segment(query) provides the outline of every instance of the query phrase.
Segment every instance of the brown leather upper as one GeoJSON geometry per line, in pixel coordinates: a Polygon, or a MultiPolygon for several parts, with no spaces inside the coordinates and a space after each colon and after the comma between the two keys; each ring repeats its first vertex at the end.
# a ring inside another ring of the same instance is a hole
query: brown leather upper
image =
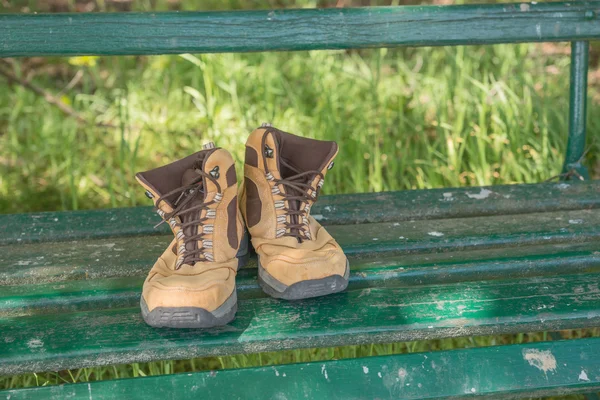
{"type": "Polygon", "coordinates": [[[238,263],[236,258],[243,232],[243,223],[238,211],[237,194],[237,180],[235,172],[234,160],[226,149],[212,148],[194,154],[165,166],[136,174],[136,179],[150,193],[159,213],[170,225],[175,237],[167,249],[152,268],[144,284],[143,295],[150,312],[155,307],[199,307],[212,311],[219,307],[235,290],[235,279],[238,263]],[[185,254],[195,249],[201,249],[206,258],[201,261],[187,262],[185,254]],[[170,215],[191,195],[197,196],[187,202],[182,215],[170,215]],[[178,191],[178,187],[191,188],[159,201],[160,197],[174,190],[178,191]],[[193,240],[193,247],[186,238],[202,235],[198,240],[193,240]],[[198,211],[184,212],[190,207],[198,207],[198,211]],[[187,222],[192,225],[180,227],[187,222]]]}
{"type": "Polygon", "coordinates": [[[270,127],[261,127],[252,132],[246,143],[246,154],[251,156],[244,166],[244,183],[240,194],[241,208],[255,249],[260,258],[261,265],[274,277],[287,285],[309,279],[318,279],[336,274],[343,275],[346,269],[346,257],[338,244],[320,224],[309,215],[314,199],[304,197],[300,200],[287,200],[289,196],[297,193],[285,193],[292,186],[276,183],[306,169],[318,168],[313,178],[308,178],[306,184],[312,187],[305,192],[317,194],[319,182],[324,178],[339,149],[334,142],[324,142],[292,135],[270,127]],[[308,238],[300,241],[294,236],[286,236],[281,233],[286,226],[296,226],[297,221],[293,221],[288,210],[296,210],[307,208],[303,230],[308,233],[308,238]],[[282,167],[283,164],[291,165],[295,171],[282,167]]]}

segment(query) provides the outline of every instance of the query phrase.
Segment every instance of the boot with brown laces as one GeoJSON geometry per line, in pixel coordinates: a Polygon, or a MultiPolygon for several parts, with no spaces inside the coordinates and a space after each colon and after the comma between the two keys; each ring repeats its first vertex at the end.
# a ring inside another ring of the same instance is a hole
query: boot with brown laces
{"type": "Polygon", "coordinates": [[[142,315],[147,324],[156,327],[191,328],[204,328],[227,324],[234,318],[237,308],[235,277],[240,264],[246,260],[247,244],[243,232],[243,223],[238,212],[236,172],[233,159],[228,152],[209,143],[203,150],[167,165],[137,174],[136,179],[146,190],[146,195],[153,200],[158,213],[170,226],[175,238],[154,265],[144,283],[141,301],[142,315]]]}
{"type": "Polygon", "coordinates": [[[294,300],[326,295],[344,290],[348,284],[349,269],[347,259],[339,245],[331,236],[310,214],[310,210],[317,198],[327,172],[332,167],[339,148],[335,142],[314,140],[293,135],[265,124],[252,132],[246,143],[244,181],[240,196],[241,207],[252,242],[258,256],[258,267],[259,283],[266,293],[276,298],[294,300]]]}

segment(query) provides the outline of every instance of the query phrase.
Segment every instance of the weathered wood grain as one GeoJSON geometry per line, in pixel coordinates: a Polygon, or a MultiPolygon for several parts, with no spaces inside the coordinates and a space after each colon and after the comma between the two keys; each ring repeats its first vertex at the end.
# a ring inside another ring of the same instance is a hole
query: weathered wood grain
{"type": "MultiPolygon", "coordinates": [[[[324,196],[315,205],[311,213],[324,225],[340,225],[413,220],[457,218],[480,216],[525,214],[529,213],[600,208],[600,181],[589,182],[513,185],[467,188],[453,188],[329,196],[324,196]]],[[[159,234],[169,232],[164,224],[158,229],[152,228],[160,220],[150,207],[137,207],[102,210],[0,215],[0,225],[5,228],[0,238],[0,245],[15,243],[19,244],[46,241],[77,240],[88,238],[97,238],[159,234]]]]}
{"type": "Polygon", "coordinates": [[[256,298],[240,301],[237,319],[225,327],[203,330],[154,329],[143,323],[138,308],[55,314],[13,318],[0,318],[0,329],[3,339],[0,343],[0,374],[13,374],[29,371],[40,371],[156,360],[189,358],[199,356],[244,353],[307,347],[316,347],[400,341],[446,337],[591,327],[600,325],[600,274],[451,284],[438,286],[399,288],[368,288],[310,300],[295,302],[280,301],[270,298],[256,298]]]}
{"type": "Polygon", "coordinates": [[[0,392],[0,397],[15,400],[44,400],[118,398],[137,398],[141,392],[147,400],[181,399],[185,398],[232,399],[362,399],[366,398],[389,399],[456,398],[491,395],[504,399],[553,396],[589,392],[600,389],[600,358],[581,356],[600,354],[600,338],[548,342],[374,357],[253,368],[203,372],[44,387],[0,392]]]}
{"type": "MultiPolygon", "coordinates": [[[[492,249],[397,256],[383,256],[376,259],[350,257],[351,270],[349,290],[372,288],[415,286],[484,280],[495,280],[580,273],[600,272],[600,253],[596,242],[577,244],[550,244],[511,249],[492,249]]],[[[134,276],[115,276],[107,278],[101,276],[89,275],[84,279],[6,286],[0,286],[0,317],[10,317],[138,306],[143,282],[147,269],[130,271],[124,269],[120,272],[139,272],[134,276]]],[[[257,284],[256,265],[254,261],[240,272],[236,279],[238,298],[246,299],[266,296],[257,284]]],[[[104,272],[100,267],[95,274],[104,272]]]]}
{"type": "MultiPolygon", "coordinates": [[[[581,243],[596,241],[600,238],[600,209],[477,217],[380,223],[353,225],[335,225],[327,228],[348,255],[354,258],[372,259],[374,255],[379,259],[385,256],[416,254],[428,254],[466,250],[504,248],[508,257],[518,248],[528,246],[563,244],[571,246],[581,243]]],[[[167,236],[143,236],[63,242],[50,242],[0,247],[0,285],[32,284],[77,279],[89,279],[128,276],[143,276],[172,240],[167,236]]],[[[455,260],[460,260],[463,256],[457,255],[455,260]]]]}
{"type": "Polygon", "coordinates": [[[0,57],[91,54],[105,55],[273,51],[450,45],[579,40],[600,38],[600,25],[598,21],[599,1],[572,2],[438,6],[346,8],[228,12],[52,14],[40,15],[0,15],[0,57]]]}

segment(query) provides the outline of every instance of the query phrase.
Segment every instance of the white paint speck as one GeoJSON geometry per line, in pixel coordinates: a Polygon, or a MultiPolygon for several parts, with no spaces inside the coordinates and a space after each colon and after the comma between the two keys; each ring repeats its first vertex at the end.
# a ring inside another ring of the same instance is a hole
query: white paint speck
{"type": "Polygon", "coordinates": [[[444,201],[449,202],[454,201],[453,194],[452,192],[445,192],[447,193],[443,193],[443,198],[439,201],[444,201]]]}
{"type": "Polygon", "coordinates": [[[286,373],[283,373],[282,376],[285,377],[286,377],[286,373]]]}
{"type": "Polygon", "coordinates": [[[364,374],[368,374],[369,372],[369,368],[365,366],[362,367],[364,374]]]}
{"type": "Polygon", "coordinates": [[[440,237],[445,235],[444,234],[440,232],[434,231],[430,232],[428,232],[428,235],[436,237],[440,237]]]}
{"type": "Polygon", "coordinates": [[[589,379],[585,370],[582,370],[578,378],[581,381],[589,381],[589,379]]]}
{"type": "Polygon", "coordinates": [[[399,239],[403,239],[401,240],[407,239],[403,236],[399,236],[399,239]]]}
{"type": "Polygon", "coordinates": [[[375,241],[380,240],[378,238],[374,238],[371,240],[375,241]]]}
{"type": "Polygon", "coordinates": [[[311,216],[313,217],[313,218],[318,221],[322,220],[324,218],[322,214],[315,214],[311,216]]]}
{"type": "Polygon", "coordinates": [[[278,371],[275,369],[275,375],[278,376],[280,375],[278,371]]]}
{"type": "Polygon", "coordinates": [[[103,247],[111,249],[112,248],[115,246],[115,243],[108,243],[106,244],[98,244],[100,245],[94,244],[87,244],[86,246],[88,247],[99,248],[103,247]]]}
{"type": "Polygon", "coordinates": [[[324,209],[326,211],[331,212],[332,210],[333,209],[329,206],[325,206],[324,209]]]}
{"type": "Polygon", "coordinates": [[[92,396],[92,392],[91,385],[90,383],[87,384],[88,388],[89,400],[93,400],[92,396]]]}
{"type": "Polygon", "coordinates": [[[393,223],[393,226],[400,226],[400,223],[396,222],[397,223],[393,223]]]}
{"type": "Polygon", "coordinates": [[[379,378],[382,378],[382,376],[381,372],[377,372],[379,373],[377,374],[379,378]]]}
{"type": "Polygon", "coordinates": [[[582,224],[584,221],[581,219],[571,219],[567,222],[569,222],[569,224],[582,224]]]}
{"type": "Polygon", "coordinates": [[[27,342],[27,346],[31,349],[34,349],[43,347],[44,343],[41,339],[39,339],[35,338],[37,339],[32,339],[27,342]]]}
{"type": "Polygon", "coordinates": [[[561,190],[567,189],[571,186],[569,184],[565,183],[559,183],[561,184],[557,184],[556,187],[561,190]]]}
{"type": "Polygon", "coordinates": [[[526,12],[530,10],[530,5],[526,3],[522,3],[521,5],[520,3],[520,9],[522,12],[526,12]]]}
{"type": "Polygon", "coordinates": [[[321,371],[323,376],[324,376],[326,380],[328,380],[328,376],[325,364],[323,364],[322,367],[321,371]]]}
{"type": "Polygon", "coordinates": [[[476,389],[475,388],[471,388],[471,392],[474,393],[476,392],[476,389]]]}
{"type": "Polygon", "coordinates": [[[493,192],[487,189],[481,188],[480,192],[475,194],[468,192],[466,193],[467,197],[474,199],[480,200],[483,199],[485,199],[490,196],[489,195],[493,193],[493,192]]]}

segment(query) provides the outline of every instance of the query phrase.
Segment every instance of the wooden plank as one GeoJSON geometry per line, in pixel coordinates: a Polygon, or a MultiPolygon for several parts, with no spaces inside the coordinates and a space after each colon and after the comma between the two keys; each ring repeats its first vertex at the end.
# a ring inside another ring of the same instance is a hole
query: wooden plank
{"type": "MultiPolygon", "coordinates": [[[[600,209],[588,210],[551,212],[532,214],[477,217],[351,225],[328,226],[328,230],[343,248],[346,254],[354,258],[370,259],[376,254],[378,260],[385,256],[417,254],[428,254],[482,249],[503,248],[509,258],[518,247],[559,244],[572,245],[596,241],[600,238],[600,209]]],[[[0,285],[36,284],[77,279],[91,279],[130,276],[143,276],[169,244],[171,237],[167,236],[154,237],[145,236],[56,243],[52,242],[0,247],[0,285]]],[[[459,253],[454,260],[460,261],[463,256],[459,253]]]]}
{"type": "MultiPolygon", "coordinates": [[[[552,244],[513,249],[492,249],[430,254],[420,254],[371,258],[350,258],[351,269],[349,290],[384,287],[403,287],[484,280],[509,279],[566,274],[600,272],[600,253],[596,242],[579,244],[552,244]]],[[[138,307],[143,281],[147,272],[147,268],[135,276],[87,279],[7,286],[0,286],[0,317],[11,317],[114,308],[138,307]]],[[[236,279],[238,298],[246,299],[266,296],[257,284],[255,260],[240,272],[236,279]]]]}
{"type": "MultiPolygon", "coordinates": [[[[312,213],[323,225],[334,225],[469,217],[600,208],[600,180],[587,182],[514,185],[468,188],[455,188],[328,196],[321,197],[314,207],[312,213]]],[[[5,227],[0,239],[0,244],[27,243],[49,241],[159,234],[169,231],[164,224],[156,231],[153,227],[160,219],[149,207],[136,207],[102,210],[0,215],[0,225],[5,227]]]]}
{"type": "Polygon", "coordinates": [[[143,13],[46,14],[36,15],[0,15],[0,57],[24,56],[97,54],[102,55],[201,53],[366,48],[506,43],[600,39],[600,25],[598,19],[599,1],[578,1],[576,2],[470,5],[448,6],[428,6],[245,11],[239,12],[143,13]]]}
{"type": "Polygon", "coordinates": [[[138,308],[69,313],[12,318],[0,318],[0,329],[3,339],[0,343],[0,374],[14,374],[31,371],[57,370],[69,368],[240,353],[251,353],[296,348],[403,341],[449,337],[583,328],[600,325],[600,276],[596,274],[501,281],[463,283],[440,286],[397,288],[371,288],[346,292],[326,297],[296,302],[287,302],[269,298],[241,299],[235,321],[225,327],[203,330],[154,329],[143,323],[138,308]]]}
{"type": "Polygon", "coordinates": [[[289,399],[362,399],[368,392],[368,398],[399,398],[406,399],[479,397],[492,395],[504,399],[528,397],[562,396],[568,394],[589,392],[600,389],[600,338],[547,342],[385,356],[216,371],[212,371],[33,388],[0,392],[0,397],[15,400],[34,400],[110,398],[136,398],[141,392],[147,400],[157,399],[208,398],[289,399]]]}

